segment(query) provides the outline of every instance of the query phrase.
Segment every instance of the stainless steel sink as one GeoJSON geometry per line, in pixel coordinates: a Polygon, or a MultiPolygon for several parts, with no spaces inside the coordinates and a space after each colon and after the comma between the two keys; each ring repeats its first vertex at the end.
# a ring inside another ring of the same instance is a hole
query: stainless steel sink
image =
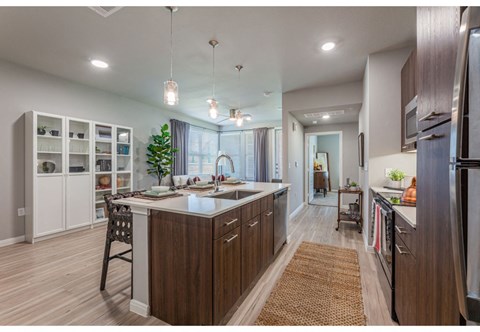
{"type": "Polygon", "coordinates": [[[257,194],[261,192],[262,191],[256,191],[238,190],[234,190],[236,191],[232,191],[209,195],[208,197],[219,199],[238,200],[257,194]]]}

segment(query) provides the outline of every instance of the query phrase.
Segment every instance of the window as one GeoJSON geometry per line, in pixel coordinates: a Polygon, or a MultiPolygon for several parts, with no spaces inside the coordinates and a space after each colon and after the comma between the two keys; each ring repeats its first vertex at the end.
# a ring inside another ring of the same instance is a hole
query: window
{"type": "Polygon", "coordinates": [[[214,166],[218,151],[218,133],[214,131],[193,126],[190,126],[188,160],[188,175],[209,175],[215,173],[214,166]]]}
{"type": "Polygon", "coordinates": [[[220,133],[220,150],[231,157],[235,166],[235,173],[231,173],[229,167],[223,169],[224,174],[233,176],[247,180],[254,180],[254,154],[253,131],[249,130],[250,131],[242,131],[224,132],[220,133]]]}
{"type": "Polygon", "coordinates": [[[224,174],[229,175],[240,178],[244,178],[243,173],[244,173],[242,165],[243,158],[242,157],[242,137],[241,132],[237,131],[233,132],[225,132],[220,134],[220,150],[225,153],[229,155],[232,159],[235,167],[235,172],[231,174],[230,166],[226,166],[228,167],[224,169],[224,165],[229,165],[227,164],[222,165],[222,170],[224,174]]]}

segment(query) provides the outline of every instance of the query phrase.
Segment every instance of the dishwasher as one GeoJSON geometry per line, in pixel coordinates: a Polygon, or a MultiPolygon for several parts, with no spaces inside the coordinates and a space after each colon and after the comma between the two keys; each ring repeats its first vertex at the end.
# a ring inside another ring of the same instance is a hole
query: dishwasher
{"type": "Polygon", "coordinates": [[[288,189],[284,189],[273,194],[274,196],[274,255],[278,252],[286,241],[287,237],[287,207],[288,193],[288,189]]]}

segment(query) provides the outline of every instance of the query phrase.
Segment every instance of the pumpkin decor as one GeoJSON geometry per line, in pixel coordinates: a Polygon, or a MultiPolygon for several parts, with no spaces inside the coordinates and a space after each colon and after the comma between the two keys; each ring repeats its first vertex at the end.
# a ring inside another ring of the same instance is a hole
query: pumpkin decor
{"type": "Polygon", "coordinates": [[[416,203],[416,177],[413,177],[410,186],[407,188],[406,188],[402,195],[402,201],[408,203],[416,203]]]}

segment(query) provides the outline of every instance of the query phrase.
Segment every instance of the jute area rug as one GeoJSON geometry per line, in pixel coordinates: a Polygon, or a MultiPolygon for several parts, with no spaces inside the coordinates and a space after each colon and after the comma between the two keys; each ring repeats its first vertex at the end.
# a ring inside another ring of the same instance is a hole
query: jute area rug
{"type": "Polygon", "coordinates": [[[273,290],[254,325],[267,325],[271,326],[280,325],[288,326],[299,325],[342,325],[346,326],[355,325],[366,325],[366,318],[364,314],[364,310],[357,252],[354,250],[307,242],[303,242],[299,247],[273,290]]]}

